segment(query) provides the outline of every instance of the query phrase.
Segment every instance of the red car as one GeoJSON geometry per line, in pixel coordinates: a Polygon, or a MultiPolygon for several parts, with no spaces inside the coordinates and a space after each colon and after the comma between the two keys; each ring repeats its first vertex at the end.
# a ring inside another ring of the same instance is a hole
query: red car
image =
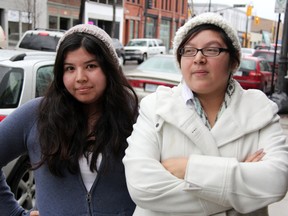
{"type": "MultiPolygon", "coordinates": [[[[272,87],[271,89],[272,83],[272,70],[270,65],[268,61],[260,58],[254,57],[242,57],[240,66],[237,72],[233,76],[235,80],[237,80],[244,89],[257,89],[261,90],[265,93],[267,94],[271,93],[272,87]]],[[[276,83],[276,77],[274,74],[274,87],[276,83]]]]}
{"type": "Polygon", "coordinates": [[[267,50],[263,49],[258,49],[260,50],[255,50],[255,51],[252,55],[252,56],[260,58],[262,58],[268,61],[272,69],[274,65],[274,54],[275,56],[275,73],[278,73],[279,63],[278,63],[280,58],[280,54],[279,52],[273,53],[275,52],[274,49],[267,50]]]}

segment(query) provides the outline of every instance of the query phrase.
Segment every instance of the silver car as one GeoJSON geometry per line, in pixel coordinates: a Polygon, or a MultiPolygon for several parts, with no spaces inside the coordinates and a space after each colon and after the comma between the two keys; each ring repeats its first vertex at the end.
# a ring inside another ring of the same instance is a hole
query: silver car
{"type": "MultiPolygon", "coordinates": [[[[53,72],[55,57],[55,52],[32,52],[4,50],[0,50],[0,70],[0,123],[8,115],[20,106],[30,100],[36,97],[42,96],[53,79],[53,72]]],[[[23,155],[8,164],[2,169],[7,179],[7,182],[19,203],[21,205],[26,209],[30,209],[35,203],[35,186],[33,172],[29,168],[29,158],[27,155],[23,155]]]]}
{"type": "Polygon", "coordinates": [[[134,89],[140,100],[147,95],[155,91],[156,91],[157,87],[161,85],[172,87],[178,85],[182,79],[182,75],[180,69],[177,65],[174,55],[166,55],[160,54],[152,57],[148,59],[142,63],[134,70],[129,71],[129,73],[126,73],[126,77],[134,89]]]}

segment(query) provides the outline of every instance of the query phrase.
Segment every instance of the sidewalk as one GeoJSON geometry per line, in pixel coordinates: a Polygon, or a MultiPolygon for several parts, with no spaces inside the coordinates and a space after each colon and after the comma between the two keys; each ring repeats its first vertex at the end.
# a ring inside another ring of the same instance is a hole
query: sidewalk
{"type": "MultiPolygon", "coordinates": [[[[273,204],[269,206],[269,215],[272,216],[287,216],[288,214],[288,192],[286,196],[283,200],[282,200],[279,202],[273,204]]],[[[287,136],[288,138],[288,115],[286,114],[282,115],[280,115],[281,117],[280,124],[281,122],[282,127],[284,130],[284,132],[287,136]]],[[[287,141],[288,143],[288,140],[287,141]]]]}

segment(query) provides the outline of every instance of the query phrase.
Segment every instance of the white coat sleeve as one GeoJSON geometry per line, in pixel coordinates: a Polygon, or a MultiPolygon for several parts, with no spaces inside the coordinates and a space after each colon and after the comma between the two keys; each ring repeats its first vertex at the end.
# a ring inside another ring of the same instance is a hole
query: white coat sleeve
{"type": "Polygon", "coordinates": [[[159,161],[161,161],[161,137],[156,133],[157,123],[153,114],[153,107],[145,99],[145,105],[142,100],[141,105],[140,114],[135,125],[132,134],[128,139],[129,146],[126,150],[126,154],[123,160],[124,163],[128,189],[133,200],[139,207],[153,211],[174,213],[185,213],[191,215],[209,215],[217,212],[221,212],[231,208],[231,206],[224,206],[199,198],[197,190],[192,191],[185,191],[184,189],[186,184],[183,179],[179,179],[172,175],[163,167],[159,161]]]}
{"type": "Polygon", "coordinates": [[[191,155],[187,166],[185,180],[188,182],[186,187],[189,192],[191,185],[196,185],[202,189],[198,191],[198,196],[206,200],[225,206],[231,206],[237,211],[241,213],[247,213],[263,207],[280,200],[286,195],[288,179],[288,146],[285,142],[286,138],[280,125],[278,116],[276,114],[273,121],[268,125],[259,131],[255,131],[259,137],[259,146],[263,148],[266,154],[262,161],[250,163],[239,162],[235,158],[219,157],[199,155],[191,155]]]}

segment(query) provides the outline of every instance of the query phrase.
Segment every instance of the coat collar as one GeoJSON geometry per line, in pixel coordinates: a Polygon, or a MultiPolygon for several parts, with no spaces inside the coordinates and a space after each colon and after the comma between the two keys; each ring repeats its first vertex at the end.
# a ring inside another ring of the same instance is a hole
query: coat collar
{"type": "Polygon", "coordinates": [[[209,155],[218,156],[219,154],[218,148],[212,135],[208,129],[203,123],[199,116],[193,109],[189,109],[186,105],[181,94],[181,87],[177,87],[167,91],[167,89],[161,92],[161,88],[156,92],[157,96],[156,113],[167,122],[173,125],[185,134],[204,154],[209,155]]]}
{"type": "Polygon", "coordinates": [[[156,91],[157,102],[156,107],[156,113],[165,121],[173,125],[181,131],[207,155],[219,155],[218,147],[226,144],[247,134],[260,129],[269,124],[272,120],[278,109],[272,110],[271,102],[264,93],[254,90],[243,90],[237,82],[231,103],[218,120],[210,132],[193,108],[188,108],[185,103],[181,92],[182,84],[180,84],[176,87],[172,89],[161,87],[156,91]]]}

